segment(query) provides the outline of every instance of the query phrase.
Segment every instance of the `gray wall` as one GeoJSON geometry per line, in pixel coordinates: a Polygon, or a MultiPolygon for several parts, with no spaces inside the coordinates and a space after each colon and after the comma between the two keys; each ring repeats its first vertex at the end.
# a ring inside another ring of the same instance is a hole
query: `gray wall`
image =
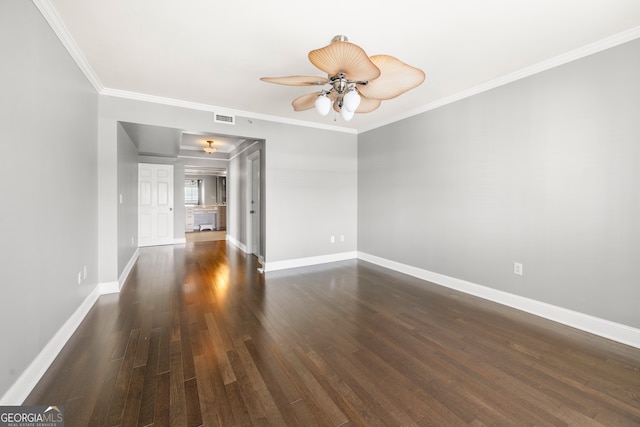
{"type": "Polygon", "coordinates": [[[0,397],[4,394],[97,285],[98,271],[98,233],[97,136],[98,96],[32,2],[20,0],[2,0],[0,4],[0,49],[2,53],[0,109],[0,156],[2,163],[0,170],[0,192],[3,200],[2,219],[0,223],[0,253],[2,280],[0,287],[0,397]],[[87,276],[78,286],[77,277],[87,265],[87,276]]]}
{"type": "MultiPolygon", "coordinates": [[[[310,256],[326,255],[356,250],[357,178],[357,135],[329,130],[315,129],[254,119],[236,118],[236,126],[213,123],[213,113],[209,112],[101,95],[99,116],[100,176],[100,200],[105,201],[100,220],[101,281],[117,280],[117,243],[116,239],[117,217],[113,203],[117,198],[118,187],[113,170],[117,170],[117,127],[118,121],[232,135],[265,140],[265,217],[266,239],[265,258],[267,262],[287,260],[310,256]],[[345,242],[330,243],[329,235],[345,235],[345,242]]],[[[244,244],[244,212],[234,211],[232,195],[234,182],[233,170],[230,166],[228,181],[228,215],[236,215],[228,218],[229,227],[228,234],[244,244]]],[[[184,233],[184,218],[182,218],[181,232],[184,233]]],[[[236,197],[242,197],[240,188],[236,197]]]]}
{"type": "Polygon", "coordinates": [[[119,279],[125,268],[132,258],[138,246],[138,149],[120,123],[118,124],[117,133],[117,164],[118,196],[116,202],[118,206],[118,220],[117,224],[118,232],[118,266],[117,273],[119,279]]]}
{"type": "Polygon", "coordinates": [[[267,138],[266,144],[267,198],[267,261],[277,261],[354,251],[357,249],[357,145],[354,135],[328,132],[315,129],[295,128],[287,133],[289,138],[267,138]],[[329,242],[331,235],[336,237],[336,243],[329,242]],[[345,235],[345,242],[340,242],[340,235],[345,235]]]}
{"type": "Polygon", "coordinates": [[[420,115],[359,135],[358,208],[358,250],[369,254],[635,327],[640,327],[640,285],[640,189],[640,39],[420,115]],[[513,275],[513,262],[524,263],[524,276],[513,275]]]}

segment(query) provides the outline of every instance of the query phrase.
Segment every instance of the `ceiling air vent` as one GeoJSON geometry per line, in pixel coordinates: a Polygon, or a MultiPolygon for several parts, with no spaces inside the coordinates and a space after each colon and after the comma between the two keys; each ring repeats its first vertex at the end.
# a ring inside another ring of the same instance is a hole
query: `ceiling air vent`
{"type": "Polygon", "coordinates": [[[214,122],[216,123],[220,123],[231,124],[231,125],[235,124],[235,116],[231,116],[219,114],[215,114],[214,117],[214,122]]]}

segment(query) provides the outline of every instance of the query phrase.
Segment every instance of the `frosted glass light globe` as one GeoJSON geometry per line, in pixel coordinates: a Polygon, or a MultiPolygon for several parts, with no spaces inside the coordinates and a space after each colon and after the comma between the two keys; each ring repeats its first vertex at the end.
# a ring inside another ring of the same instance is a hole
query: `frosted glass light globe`
{"type": "Polygon", "coordinates": [[[343,96],[343,107],[347,109],[348,111],[355,112],[359,105],[361,100],[361,97],[355,89],[353,89],[343,96]]]}
{"type": "Polygon", "coordinates": [[[318,96],[315,102],[315,107],[318,113],[319,113],[324,116],[326,116],[329,112],[331,108],[332,103],[330,99],[325,95],[324,94],[318,96]]]}
{"type": "Polygon", "coordinates": [[[354,111],[350,111],[346,108],[343,106],[340,111],[340,114],[343,120],[348,121],[350,121],[353,117],[355,113],[354,111]]]}

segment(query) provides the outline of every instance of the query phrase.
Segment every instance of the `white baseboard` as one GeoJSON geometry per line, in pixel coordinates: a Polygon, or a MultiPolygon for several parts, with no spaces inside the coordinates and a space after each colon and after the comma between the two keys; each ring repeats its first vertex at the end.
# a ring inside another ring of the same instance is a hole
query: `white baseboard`
{"type": "Polygon", "coordinates": [[[31,363],[22,373],[16,381],[2,397],[0,400],[0,406],[18,406],[22,404],[45,373],[90,310],[98,299],[100,295],[100,291],[97,285],[93,291],[89,294],[75,311],[45,346],[31,363]]]}
{"type": "Polygon", "coordinates": [[[98,286],[100,294],[101,295],[111,294],[120,292],[124,286],[125,282],[137,260],[139,256],[139,248],[136,248],[134,253],[125,267],[122,273],[117,281],[107,282],[100,283],[98,286]]]}
{"type": "Polygon", "coordinates": [[[99,294],[102,295],[111,294],[120,292],[120,288],[119,283],[118,281],[114,281],[110,282],[105,282],[98,284],[99,294]]]}
{"type": "Polygon", "coordinates": [[[234,237],[228,234],[226,236],[226,240],[241,250],[246,253],[248,253],[248,251],[246,245],[242,243],[234,237]]]}
{"type": "Polygon", "coordinates": [[[183,238],[174,238],[174,244],[186,244],[186,237],[181,237],[183,238]]]}
{"type": "Polygon", "coordinates": [[[4,395],[0,399],[0,406],[20,406],[31,392],[84,319],[100,296],[111,293],[119,293],[139,256],[139,252],[137,248],[133,255],[117,281],[101,283],[96,286],[36,357],[4,395]]]}
{"type": "Polygon", "coordinates": [[[532,314],[612,340],[635,347],[640,349],[640,329],[635,328],[549,304],[523,297],[477,284],[393,261],[358,251],[357,257],[362,260],[440,285],[514,308],[532,314]]]}
{"type": "Polygon", "coordinates": [[[351,252],[347,252],[318,256],[272,262],[268,262],[264,263],[264,271],[266,272],[314,265],[339,261],[351,259],[355,259],[357,256],[357,252],[353,251],[351,252]]]}
{"type": "Polygon", "coordinates": [[[125,282],[138,259],[139,255],[139,248],[135,249],[134,253],[125,267],[122,273],[119,278],[118,283],[118,293],[124,286],[125,282]]]}

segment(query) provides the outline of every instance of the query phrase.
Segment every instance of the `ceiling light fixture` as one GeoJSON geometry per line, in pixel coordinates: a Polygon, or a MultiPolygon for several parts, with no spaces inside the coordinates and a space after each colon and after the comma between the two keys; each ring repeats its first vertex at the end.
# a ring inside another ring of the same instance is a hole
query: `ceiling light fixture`
{"type": "Polygon", "coordinates": [[[215,142],[211,140],[207,140],[206,142],[208,143],[208,147],[204,147],[203,149],[207,154],[211,154],[217,151],[217,149],[211,146],[215,142]]]}
{"type": "Polygon", "coordinates": [[[373,111],[379,107],[382,101],[394,98],[409,90],[419,86],[426,77],[422,70],[408,65],[390,55],[376,55],[369,58],[362,48],[348,41],[346,36],[339,35],[334,37],[328,46],[309,52],[308,57],[312,64],[328,74],[328,78],[310,76],[262,77],[261,81],[294,86],[326,86],[320,91],[298,97],[291,103],[295,111],[304,111],[314,107],[322,115],[327,115],[332,107],[346,121],[351,120],[355,113],[365,113],[373,111]]]}

